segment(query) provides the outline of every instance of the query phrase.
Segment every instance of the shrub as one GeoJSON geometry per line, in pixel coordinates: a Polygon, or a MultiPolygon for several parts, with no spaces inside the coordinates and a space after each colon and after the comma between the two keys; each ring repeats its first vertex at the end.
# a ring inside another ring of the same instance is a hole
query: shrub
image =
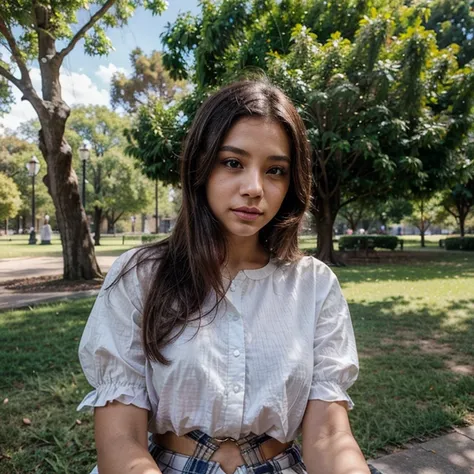
{"type": "Polygon", "coordinates": [[[161,239],[162,237],[161,235],[157,234],[144,234],[146,235],[142,235],[141,238],[142,243],[150,243],[161,239]]]}
{"type": "Polygon", "coordinates": [[[445,248],[445,243],[446,239],[440,239],[439,242],[439,247],[441,248],[445,248]]]}
{"type": "Polygon", "coordinates": [[[397,236],[379,235],[353,235],[351,236],[344,236],[339,239],[339,250],[362,250],[380,248],[393,250],[397,247],[399,240],[397,236]]]}
{"type": "Polygon", "coordinates": [[[446,250],[459,250],[474,251],[474,237],[454,237],[445,239],[445,246],[446,250]]]}

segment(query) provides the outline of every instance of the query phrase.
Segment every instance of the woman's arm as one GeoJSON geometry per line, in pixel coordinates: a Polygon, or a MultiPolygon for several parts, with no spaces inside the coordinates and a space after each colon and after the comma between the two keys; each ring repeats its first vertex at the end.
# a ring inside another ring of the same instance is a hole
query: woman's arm
{"type": "Polygon", "coordinates": [[[320,400],[309,400],[307,406],[303,420],[302,430],[303,434],[303,458],[309,474],[370,474],[368,466],[351,430],[345,402],[327,402],[320,400]]]}
{"type": "Polygon", "coordinates": [[[100,474],[162,474],[148,451],[147,432],[147,425],[148,411],[133,405],[126,405],[116,401],[95,409],[95,436],[98,460],[98,469],[100,474]]]}

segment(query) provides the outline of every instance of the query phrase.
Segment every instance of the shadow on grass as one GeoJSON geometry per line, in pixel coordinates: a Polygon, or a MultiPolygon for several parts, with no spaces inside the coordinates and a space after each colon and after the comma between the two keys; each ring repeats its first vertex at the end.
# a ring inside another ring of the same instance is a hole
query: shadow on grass
{"type": "Polygon", "coordinates": [[[401,296],[370,303],[350,303],[360,358],[360,379],[349,392],[357,407],[350,415],[355,434],[367,458],[382,454],[380,450],[388,446],[400,446],[411,440],[438,433],[457,425],[465,425],[468,414],[474,412],[474,366],[473,361],[474,315],[471,310],[474,304],[474,298],[451,303],[442,309],[418,305],[413,308],[413,301],[401,296]],[[452,315],[453,310],[460,312],[458,319],[452,315]]]}
{"type": "Polygon", "coordinates": [[[474,278],[474,252],[470,253],[454,253],[447,255],[442,255],[438,258],[428,261],[414,261],[409,263],[399,264],[379,264],[333,268],[342,284],[348,282],[355,283],[369,281],[395,281],[399,280],[416,281],[439,279],[464,278],[474,278]]]}
{"type": "MultiPolygon", "coordinates": [[[[436,433],[456,425],[462,425],[467,413],[474,412],[474,377],[455,372],[449,362],[472,361],[474,335],[473,298],[447,303],[442,309],[421,304],[418,300],[397,296],[375,302],[350,304],[360,356],[361,373],[358,381],[349,392],[357,407],[350,414],[354,433],[365,455],[372,458],[388,445],[400,446],[411,439],[436,433]]],[[[94,300],[88,300],[37,307],[30,311],[18,311],[0,314],[0,396],[11,399],[2,409],[2,420],[7,420],[0,431],[0,444],[4,452],[13,459],[0,461],[0,473],[25,472],[49,473],[54,472],[84,473],[89,471],[95,462],[91,416],[75,413],[76,406],[90,389],[81,372],[77,356],[79,339],[94,300]],[[30,427],[22,424],[24,416],[32,420],[30,427]]]]}
{"type": "Polygon", "coordinates": [[[2,405],[0,437],[3,457],[0,461],[0,474],[23,473],[31,472],[48,474],[55,473],[81,474],[89,472],[95,463],[92,416],[76,412],[77,404],[90,389],[81,371],[77,355],[79,340],[94,299],[78,301],[37,307],[29,310],[0,313],[0,399],[8,398],[8,403],[2,405]],[[28,418],[32,424],[24,425],[23,418],[28,418]]]}

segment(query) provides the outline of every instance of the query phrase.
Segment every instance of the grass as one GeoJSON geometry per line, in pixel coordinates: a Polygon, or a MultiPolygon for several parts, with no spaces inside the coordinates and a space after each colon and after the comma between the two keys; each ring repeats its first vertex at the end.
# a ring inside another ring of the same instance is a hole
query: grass
{"type": "MultiPolygon", "coordinates": [[[[53,236],[52,245],[28,245],[28,235],[13,235],[8,237],[4,236],[0,237],[0,259],[22,257],[40,257],[44,256],[57,257],[62,257],[62,246],[58,236],[53,236]]],[[[101,236],[101,245],[95,248],[96,254],[100,256],[115,256],[119,255],[124,251],[136,246],[142,243],[138,234],[134,240],[129,235],[122,246],[122,235],[115,236],[105,234],[101,236]]],[[[426,247],[423,249],[420,246],[420,236],[401,236],[404,240],[404,250],[444,250],[439,248],[438,241],[447,236],[434,235],[432,236],[426,236],[426,247]]],[[[316,236],[302,236],[300,239],[300,248],[303,250],[311,250],[316,248],[316,236]]]]}
{"type": "MultiPolygon", "coordinates": [[[[45,256],[52,257],[62,257],[62,246],[59,237],[53,236],[51,245],[28,245],[28,235],[14,235],[6,237],[4,236],[0,237],[0,259],[22,257],[41,257],[45,256]]],[[[141,239],[138,234],[134,240],[128,235],[123,245],[121,235],[114,236],[105,234],[101,236],[101,245],[94,248],[97,256],[118,256],[126,250],[141,244],[141,239]]]]}
{"type": "MultiPolygon", "coordinates": [[[[474,253],[448,253],[432,262],[408,265],[387,265],[335,268],[350,306],[359,350],[361,373],[358,381],[349,392],[356,405],[350,416],[354,433],[365,455],[369,458],[381,453],[384,448],[401,445],[409,440],[442,432],[454,426],[474,421],[474,293],[474,253]]],[[[77,358],[78,342],[93,301],[88,299],[37,307],[33,309],[0,313],[0,419],[2,423],[0,434],[0,474],[29,473],[50,473],[87,474],[95,463],[92,416],[74,411],[77,404],[90,389],[81,372],[77,358]],[[24,417],[31,419],[31,426],[23,425],[24,417]],[[9,399],[7,404],[1,404],[4,397],[9,399]]]]}

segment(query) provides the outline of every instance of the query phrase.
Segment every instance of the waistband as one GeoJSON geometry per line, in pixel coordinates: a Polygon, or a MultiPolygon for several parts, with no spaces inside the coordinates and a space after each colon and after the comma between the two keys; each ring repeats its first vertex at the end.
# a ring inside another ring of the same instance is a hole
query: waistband
{"type": "MultiPolygon", "coordinates": [[[[219,448],[222,443],[226,441],[232,441],[239,447],[240,453],[246,465],[250,467],[263,464],[268,461],[260,449],[261,445],[272,438],[266,434],[257,435],[252,433],[237,440],[229,437],[225,438],[218,438],[212,437],[200,430],[195,430],[183,435],[193,440],[196,444],[192,458],[204,461],[209,461],[214,454],[219,448]]],[[[301,456],[299,451],[294,443],[279,454],[285,453],[292,454],[295,458],[295,462],[301,461],[301,456]],[[295,452],[290,452],[293,447],[295,452]]],[[[161,448],[155,445],[157,452],[161,448]]]]}

